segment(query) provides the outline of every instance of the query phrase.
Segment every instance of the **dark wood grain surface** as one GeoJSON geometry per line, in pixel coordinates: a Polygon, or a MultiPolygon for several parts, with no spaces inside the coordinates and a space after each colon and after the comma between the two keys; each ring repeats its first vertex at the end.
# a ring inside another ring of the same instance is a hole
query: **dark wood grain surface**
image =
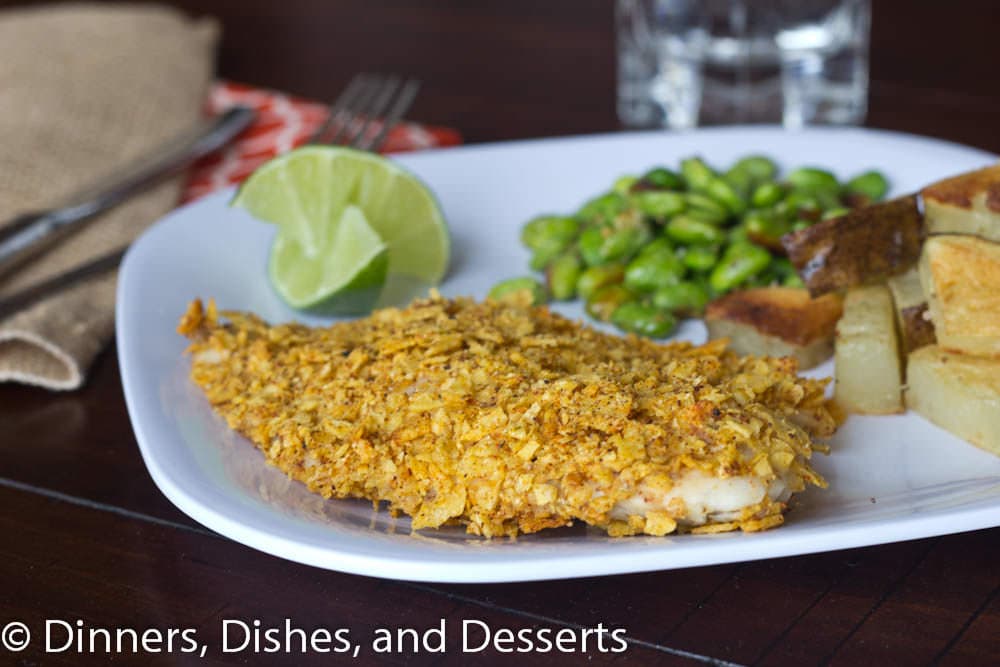
{"type": "MultiPolygon", "coordinates": [[[[452,632],[447,654],[407,652],[381,659],[384,664],[565,663],[828,665],[1000,665],[1000,529],[792,558],[617,577],[501,585],[435,585],[381,580],[318,570],[265,555],[214,534],[176,510],[154,486],[141,461],[125,410],[114,346],[98,359],[85,389],[61,395],[10,384],[0,387],[0,624],[21,619],[37,634],[46,619],[82,620],[88,627],[197,628],[199,638],[215,646],[203,660],[177,653],[115,656],[116,664],[334,664],[338,656],[221,654],[220,619],[260,620],[266,625],[290,619],[301,629],[349,627],[352,637],[367,638],[378,627],[458,627],[463,619],[481,619],[495,628],[626,628],[626,653],[505,655],[492,651],[464,657],[452,632]]],[[[460,129],[468,143],[618,130],[614,112],[613,3],[606,0],[444,1],[285,0],[280,2],[188,0],[175,3],[193,13],[215,15],[224,26],[218,73],[230,79],[271,86],[320,99],[332,99],[356,71],[396,71],[420,77],[425,84],[410,117],[460,129]]],[[[996,72],[1000,56],[997,4],[987,0],[954,0],[950,3],[875,0],[868,125],[936,136],[1000,153],[1000,100],[996,72]]],[[[103,654],[44,653],[37,642],[20,655],[0,650],[0,664],[107,664],[103,654]]]]}

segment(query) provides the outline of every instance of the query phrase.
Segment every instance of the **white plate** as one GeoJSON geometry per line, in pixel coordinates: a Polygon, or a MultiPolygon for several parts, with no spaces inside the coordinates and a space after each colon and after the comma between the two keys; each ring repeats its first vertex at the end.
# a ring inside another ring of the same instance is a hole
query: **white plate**
{"type": "MultiPolygon", "coordinates": [[[[374,512],[366,501],[325,501],[266,465],[260,453],[212,414],[197,388],[188,381],[185,341],[173,331],[188,302],[195,297],[214,297],[222,308],[251,310],[274,322],[298,318],[271,292],[264,272],[272,228],[226,206],[231,193],[220,193],[173,212],[147,232],[128,252],[119,280],[117,331],[122,378],[130,415],[146,465],[160,490],[184,512],[219,533],[271,554],[325,568],[380,577],[447,582],[497,582],[625,573],[775,557],[891,542],[1000,525],[1000,461],[913,415],[850,418],[834,439],[832,456],[818,456],[814,465],[831,482],[828,490],[812,489],[798,496],[783,528],[762,533],[613,539],[583,526],[509,540],[470,539],[458,528],[410,533],[408,520],[374,512]]],[[[705,129],[685,134],[642,133],[471,146],[397,158],[427,182],[438,195],[453,231],[453,265],[441,292],[483,297],[493,282],[525,271],[527,257],[517,240],[520,224],[538,212],[572,212],[584,199],[608,187],[615,177],[697,153],[723,166],[746,153],[768,153],[786,167],[810,164],[829,166],[843,177],[876,166],[890,174],[896,194],[913,190],[930,181],[995,161],[988,153],[931,139],[857,129],[827,129],[788,133],[771,127],[705,129]]],[[[700,323],[689,323],[680,334],[694,340],[704,336],[700,323]]],[[[582,316],[578,306],[558,307],[572,317],[582,316]]]]}

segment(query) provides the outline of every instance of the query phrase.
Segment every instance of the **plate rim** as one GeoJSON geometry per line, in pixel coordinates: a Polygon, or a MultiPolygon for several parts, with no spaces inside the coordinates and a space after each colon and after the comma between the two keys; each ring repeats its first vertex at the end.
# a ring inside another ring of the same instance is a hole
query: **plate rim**
{"type": "MultiPolygon", "coordinates": [[[[126,330],[128,297],[140,252],[170,221],[197,207],[206,207],[226,197],[234,188],[228,188],[172,210],[149,227],[130,247],[123,260],[116,292],[116,335],[119,347],[118,360],[128,415],[144,462],[155,484],[175,506],[195,521],[226,537],[274,556],[322,568],[377,577],[441,583],[487,583],[545,580],[622,574],[801,555],[868,546],[1000,526],[1000,498],[936,512],[932,521],[925,515],[897,517],[888,526],[876,517],[820,534],[833,536],[811,544],[788,548],[799,536],[787,526],[772,532],[751,558],[738,552],[732,558],[726,555],[735,550],[714,550],[718,557],[703,558],[700,549],[676,552],[682,555],[665,564],[653,562],[663,546],[637,552],[625,550],[611,558],[590,553],[534,556],[525,563],[511,558],[509,562],[481,564],[466,562],[445,563],[397,556],[378,556],[350,551],[337,551],[291,539],[241,523],[214,508],[203,505],[164,470],[151,443],[164,435],[146,431],[152,425],[136,416],[141,393],[141,380],[129,365],[134,343],[126,330]],[[873,540],[869,524],[882,522],[880,534],[873,540]],[[624,569],[618,561],[630,561],[624,569]]],[[[889,130],[854,127],[821,127],[790,132],[769,124],[700,128],[676,134],[659,131],[604,133],[556,137],[544,137],[458,146],[392,156],[405,166],[436,156],[582,142],[612,142],[626,138],[670,138],[677,136],[735,134],[851,134],[921,142],[927,145],[979,154],[984,160],[997,158],[988,151],[937,138],[889,130]]]]}

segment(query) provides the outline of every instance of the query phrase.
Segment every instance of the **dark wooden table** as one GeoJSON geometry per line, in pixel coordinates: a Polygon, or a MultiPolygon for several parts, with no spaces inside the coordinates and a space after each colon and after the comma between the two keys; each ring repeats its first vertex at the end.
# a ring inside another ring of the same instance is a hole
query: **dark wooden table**
{"type": "MultiPolygon", "coordinates": [[[[1000,529],[793,558],[595,579],[495,585],[431,585],[367,578],[314,569],[262,554],[208,531],[173,507],[154,486],[140,459],[123,401],[114,346],[98,359],[86,388],[61,395],[14,385],[0,385],[0,622],[22,620],[38,635],[46,619],[83,620],[87,627],[198,628],[199,638],[215,646],[202,662],[183,655],[117,656],[118,664],[333,664],[336,656],[224,655],[218,650],[221,618],[279,624],[286,618],[302,628],[349,627],[356,638],[370,637],[376,627],[458,627],[463,619],[481,619],[494,628],[626,628],[629,645],[625,654],[463,655],[452,632],[447,655],[403,652],[385,663],[456,664],[471,660],[530,664],[627,661],[637,664],[892,665],[1000,665],[1000,529]]],[[[218,71],[226,77],[330,100],[357,70],[394,71],[417,75],[426,83],[410,117],[456,127],[472,142],[615,130],[612,2],[604,0],[435,1],[293,0],[254,3],[229,0],[186,0],[178,4],[193,12],[215,14],[225,26],[218,71]]],[[[994,0],[954,0],[950,3],[876,0],[872,43],[869,125],[941,137],[1000,152],[1000,114],[998,12],[994,0]]],[[[109,657],[71,652],[44,655],[37,644],[17,655],[0,650],[0,664],[106,664],[109,657]]]]}

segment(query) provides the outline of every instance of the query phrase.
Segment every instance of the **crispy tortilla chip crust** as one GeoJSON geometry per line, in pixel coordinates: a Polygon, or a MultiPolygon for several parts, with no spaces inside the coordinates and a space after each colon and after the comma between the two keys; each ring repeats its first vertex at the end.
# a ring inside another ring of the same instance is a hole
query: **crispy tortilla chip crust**
{"type": "MultiPolygon", "coordinates": [[[[221,323],[211,302],[207,310],[196,300],[182,319],[179,331],[191,339],[192,377],[224,420],[262,450],[268,461],[324,497],[357,497],[389,502],[391,510],[411,515],[414,529],[460,522],[472,534],[491,536],[528,533],[581,520],[616,535],[665,533],[679,528],[673,516],[659,511],[622,520],[610,518],[616,503],[639,493],[667,490],[686,471],[698,469],[718,477],[754,474],[767,482],[781,476],[798,492],[808,483],[826,485],[808,465],[814,438],[831,435],[837,424],[824,398],[825,381],[798,378],[791,359],[738,358],[718,342],[698,347],[683,343],[663,345],[600,333],[540,308],[463,299],[447,300],[434,294],[403,309],[384,309],[367,318],[315,330],[299,324],[268,325],[254,315],[228,312],[221,323]]],[[[780,524],[785,505],[766,496],[759,504],[744,509],[736,521],[717,522],[694,530],[759,530],[780,524]]]]}

